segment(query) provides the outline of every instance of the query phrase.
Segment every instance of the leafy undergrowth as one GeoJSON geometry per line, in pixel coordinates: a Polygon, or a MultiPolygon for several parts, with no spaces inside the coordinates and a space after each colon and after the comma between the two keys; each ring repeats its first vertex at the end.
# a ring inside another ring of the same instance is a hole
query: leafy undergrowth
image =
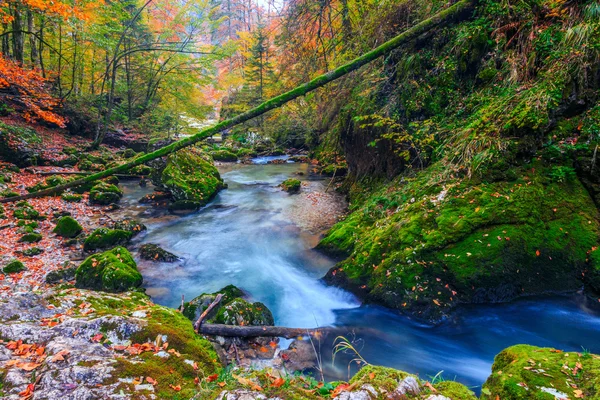
{"type": "Polygon", "coordinates": [[[571,399],[596,399],[600,397],[600,356],[588,353],[566,352],[549,348],[542,348],[526,345],[517,345],[506,349],[496,356],[491,375],[483,386],[481,400],[500,398],[504,400],[530,399],[553,400],[558,398],[571,399]]]}
{"type": "Polygon", "coordinates": [[[574,175],[560,180],[553,175],[555,168],[539,156],[530,162],[518,166],[498,165],[481,178],[444,178],[441,162],[411,177],[400,177],[374,191],[368,185],[362,193],[357,192],[350,217],[334,226],[320,244],[321,248],[348,256],[329,272],[326,280],[353,289],[368,299],[430,319],[436,319],[458,302],[484,302],[505,301],[521,295],[550,291],[565,291],[577,289],[586,278],[597,275],[600,267],[594,258],[600,232],[597,209],[585,188],[574,175]]]}

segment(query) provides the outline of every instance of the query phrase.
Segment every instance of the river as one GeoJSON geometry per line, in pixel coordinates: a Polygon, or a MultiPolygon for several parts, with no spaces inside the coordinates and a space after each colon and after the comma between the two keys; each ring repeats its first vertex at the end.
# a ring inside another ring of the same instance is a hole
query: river
{"type": "MultiPolygon", "coordinates": [[[[584,348],[600,354],[600,308],[581,294],[527,298],[504,304],[460,306],[450,319],[435,326],[420,323],[392,311],[373,306],[361,306],[358,300],[345,291],[325,285],[319,280],[334,263],[331,259],[312,249],[319,239],[319,222],[327,226],[336,210],[312,214],[306,196],[288,194],[275,187],[288,177],[299,177],[306,181],[314,195],[323,195],[328,181],[307,180],[308,168],[306,164],[265,164],[268,158],[256,159],[257,164],[221,167],[223,180],[229,185],[210,204],[200,211],[186,216],[168,216],[136,202],[152,188],[139,188],[135,183],[124,183],[124,208],[129,215],[139,217],[150,229],[137,240],[141,243],[156,243],[182,258],[174,264],[145,262],[139,264],[148,294],[159,304],[177,308],[183,294],[188,301],[203,292],[213,292],[229,284],[236,285],[248,293],[253,300],[265,303],[272,311],[277,325],[293,327],[310,327],[332,325],[348,328],[347,338],[354,340],[362,356],[369,363],[397,368],[429,378],[441,371],[444,379],[455,379],[477,391],[490,373],[494,355],[506,347],[520,343],[559,348],[568,351],[580,351],[584,348]]],[[[319,346],[328,379],[347,379],[350,356],[337,357],[335,365],[331,364],[332,342],[326,341],[319,346]]]]}

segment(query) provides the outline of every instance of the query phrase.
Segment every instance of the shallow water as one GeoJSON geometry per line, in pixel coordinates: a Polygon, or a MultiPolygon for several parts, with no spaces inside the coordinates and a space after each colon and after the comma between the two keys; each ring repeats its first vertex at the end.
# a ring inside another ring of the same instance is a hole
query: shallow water
{"type": "MultiPolygon", "coordinates": [[[[361,305],[352,295],[339,289],[325,286],[319,280],[335,262],[312,249],[318,237],[318,232],[308,232],[290,218],[306,199],[282,192],[276,185],[299,172],[307,172],[307,165],[297,164],[265,165],[269,158],[260,158],[261,165],[240,165],[223,167],[222,175],[228,186],[202,211],[183,217],[157,215],[135,201],[151,189],[141,189],[133,184],[125,184],[125,209],[131,215],[147,215],[148,232],[139,240],[143,243],[156,243],[181,257],[181,261],[173,264],[144,262],[140,263],[147,291],[157,303],[173,307],[179,306],[182,294],[188,300],[204,292],[213,292],[231,283],[249,293],[254,301],[262,301],[272,310],[276,324],[291,327],[309,327],[331,325],[348,327],[347,337],[354,338],[362,356],[370,363],[388,366],[419,374],[425,378],[441,371],[446,379],[455,379],[477,389],[489,375],[494,355],[507,346],[519,343],[556,347],[569,351],[581,351],[582,347],[594,352],[600,352],[600,308],[581,295],[539,297],[519,300],[508,304],[469,306],[461,307],[450,320],[436,326],[424,325],[386,309],[361,305]]],[[[331,365],[332,342],[326,341],[320,345],[327,377],[331,379],[347,379],[349,357],[337,357],[335,366],[331,365]]],[[[328,181],[311,182],[311,189],[323,192],[328,181]]]]}

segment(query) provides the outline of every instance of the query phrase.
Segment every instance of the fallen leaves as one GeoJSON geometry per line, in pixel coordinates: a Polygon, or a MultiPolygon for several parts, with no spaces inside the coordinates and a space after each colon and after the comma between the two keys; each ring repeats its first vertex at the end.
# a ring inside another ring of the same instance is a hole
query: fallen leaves
{"type": "Polygon", "coordinates": [[[238,375],[232,374],[233,378],[234,378],[241,384],[249,387],[253,390],[259,391],[263,391],[262,387],[251,380],[246,378],[244,378],[238,375]]]}
{"type": "Polygon", "coordinates": [[[51,360],[53,362],[64,361],[65,359],[64,357],[70,354],[69,350],[65,349],[63,349],[54,355],[51,360]]]}

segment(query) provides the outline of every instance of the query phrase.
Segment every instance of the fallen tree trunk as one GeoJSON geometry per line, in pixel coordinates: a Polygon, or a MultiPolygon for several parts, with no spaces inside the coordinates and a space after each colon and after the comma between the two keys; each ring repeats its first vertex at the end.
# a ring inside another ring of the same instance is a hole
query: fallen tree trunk
{"type": "Polygon", "coordinates": [[[49,195],[73,187],[104,178],[167,155],[194,144],[206,138],[216,134],[266,113],[331,82],[389,53],[393,50],[438,26],[462,14],[469,9],[474,0],[462,0],[457,3],[412,27],[371,51],[347,63],[287,92],[273,98],[248,111],[237,116],[205,129],[194,135],[185,138],[128,162],[62,185],[21,196],[0,199],[0,204],[49,195]]]}
{"type": "Polygon", "coordinates": [[[330,333],[341,331],[341,328],[329,327],[315,328],[311,329],[305,328],[293,328],[274,326],[239,326],[219,324],[202,324],[198,332],[205,335],[232,337],[282,337],[287,339],[305,336],[321,337],[330,333]]]}
{"type": "MultiPolygon", "coordinates": [[[[93,172],[77,171],[34,171],[34,173],[42,176],[61,175],[78,175],[87,176],[93,174],[93,172]]],[[[129,179],[140,179],[145,177],[141,175],[121,174],[112,174],[118,178],[129,179]]]]}

